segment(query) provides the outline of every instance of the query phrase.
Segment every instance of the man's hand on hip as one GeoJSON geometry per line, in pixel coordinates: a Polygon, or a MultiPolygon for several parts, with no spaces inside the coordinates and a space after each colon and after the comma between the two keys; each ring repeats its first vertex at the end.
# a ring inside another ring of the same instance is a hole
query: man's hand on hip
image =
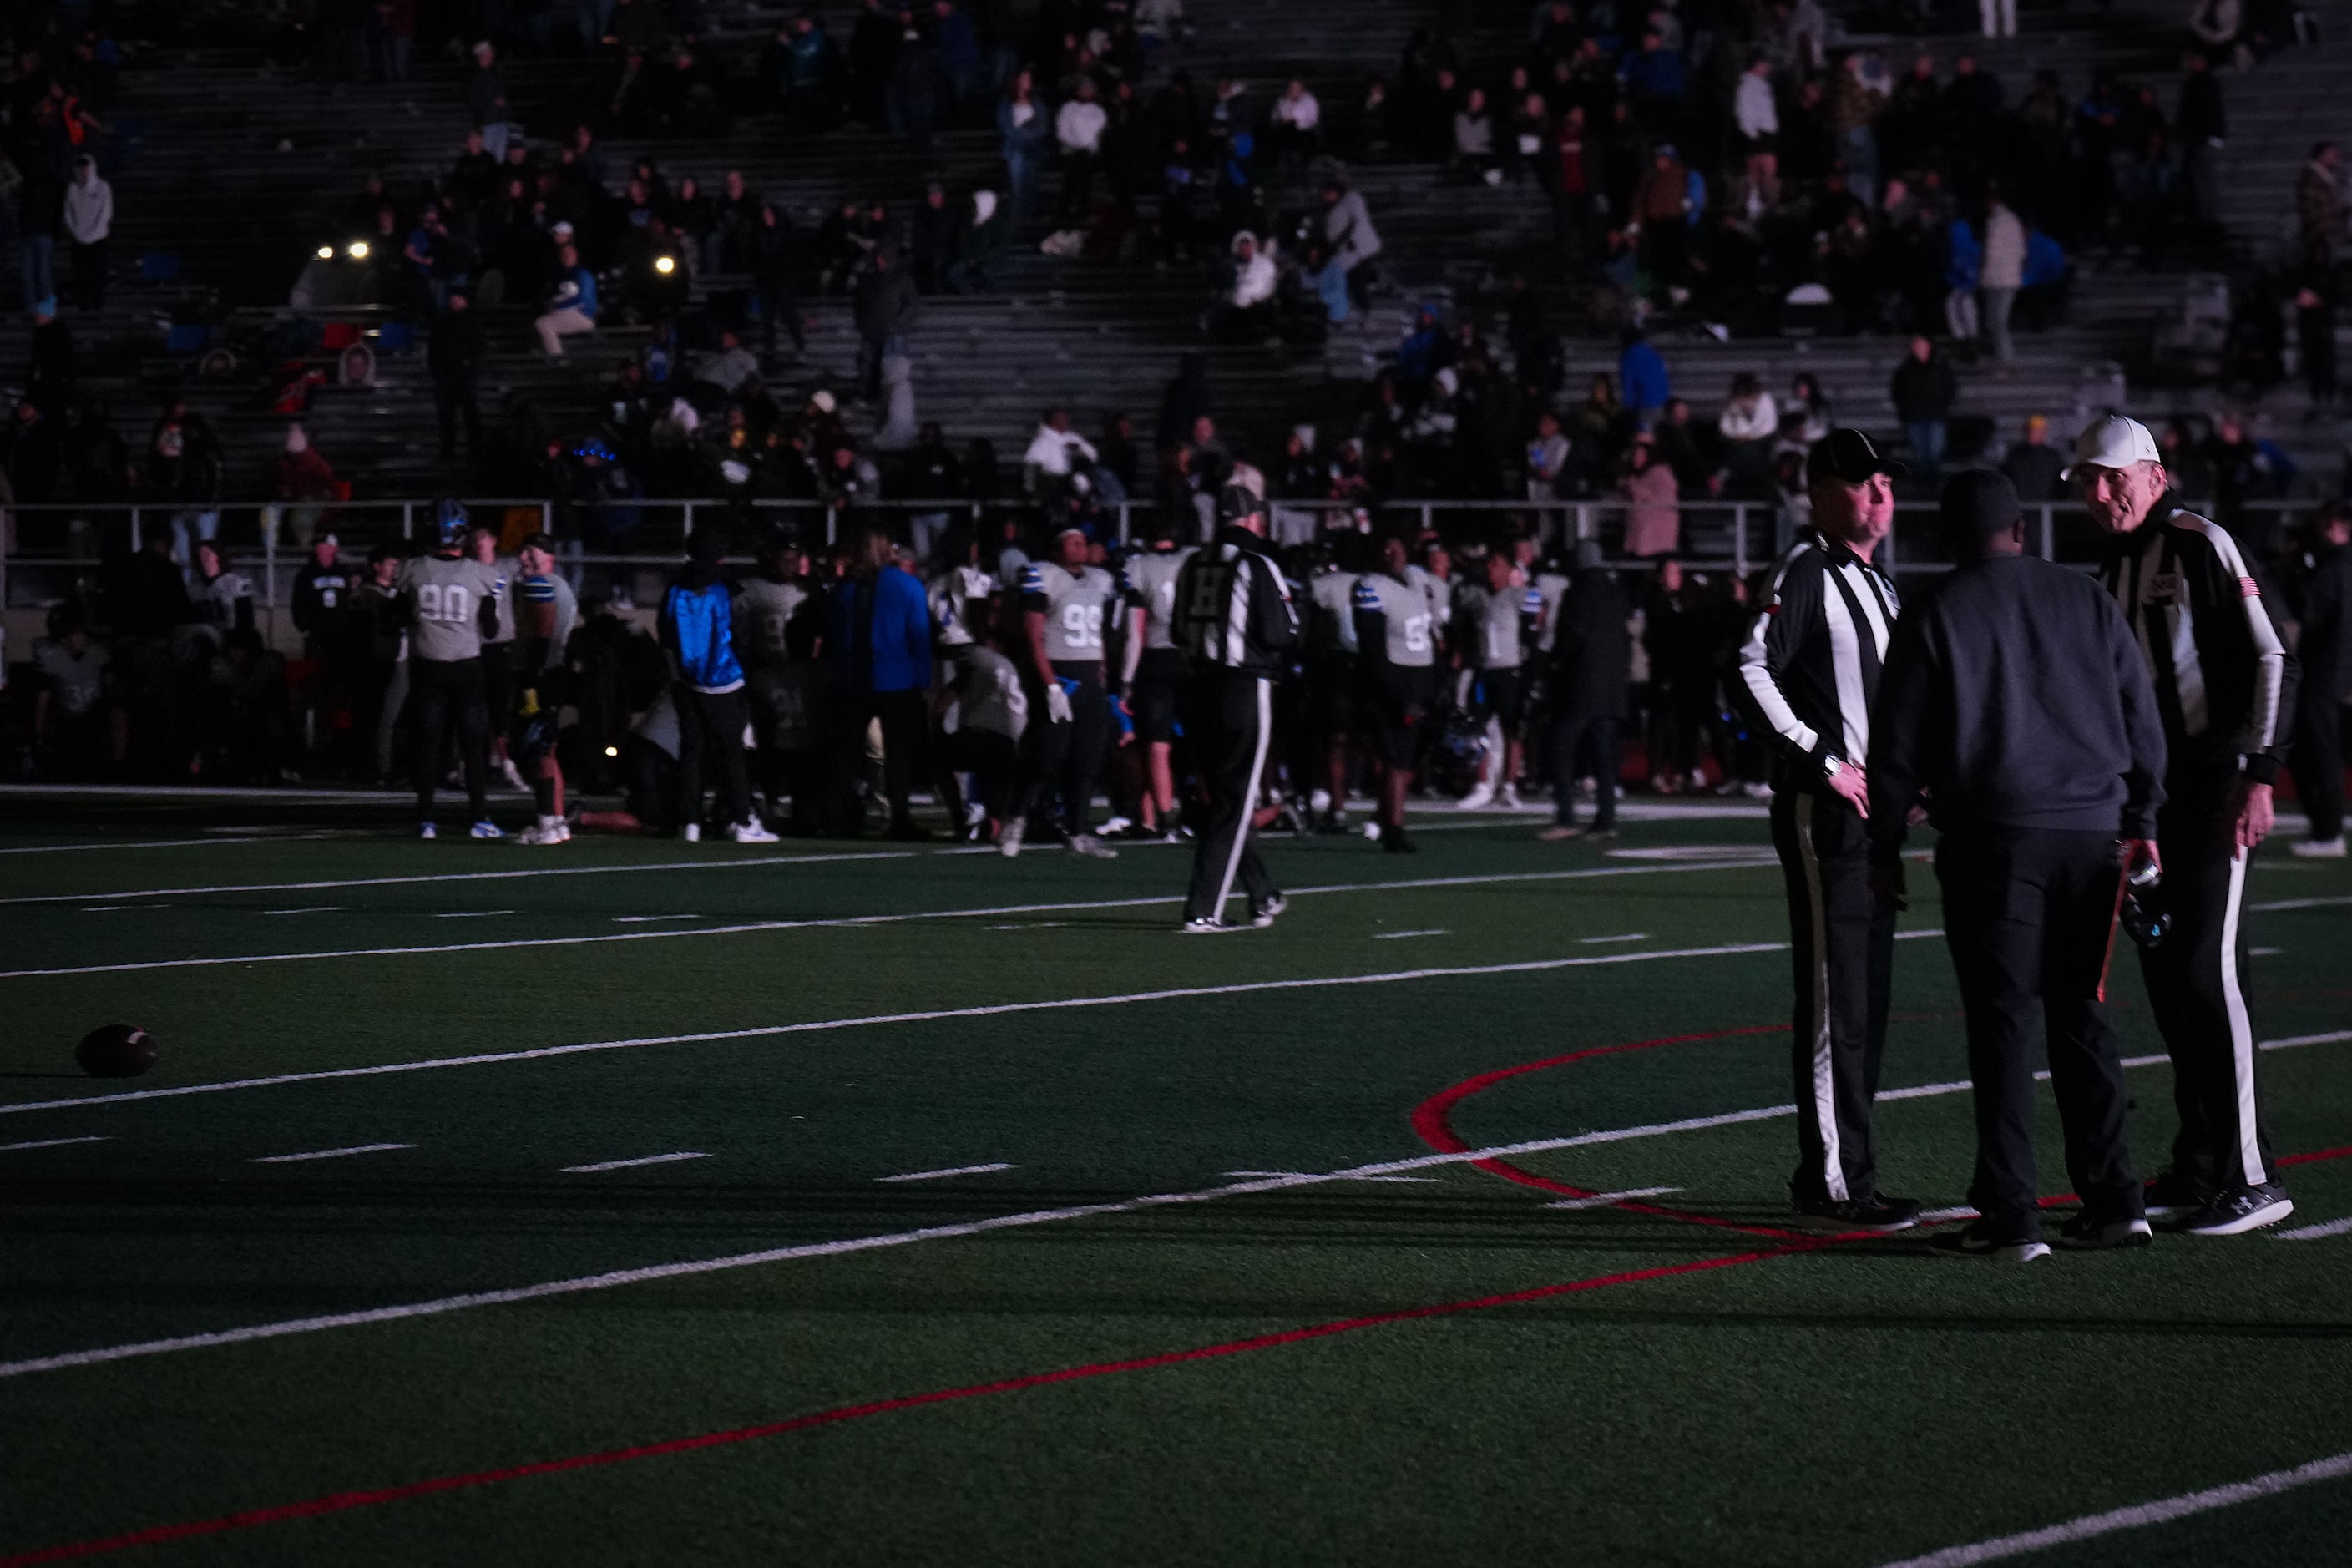
{"type": "Polygon", "coordinates": [[[1832,790],[1852,805],[1862,817],[1868,816],[1868,784],[1864,770],[1859,763],[1845,762],[1827,781],[1832,790]]]}

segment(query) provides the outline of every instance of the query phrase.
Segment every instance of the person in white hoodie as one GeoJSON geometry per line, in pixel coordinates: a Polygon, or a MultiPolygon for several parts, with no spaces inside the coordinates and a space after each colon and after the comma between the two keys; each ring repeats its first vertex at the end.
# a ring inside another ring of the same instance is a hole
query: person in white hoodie
{"type": "Polygon", "coordinates": [[[99,175],[93,157],[84,153],[76,160],[72,180],[67,186],[63,201],[63,224],[71,244],[71,270],[77,301],[83,310],[94,312],[102,307],[108,271],[107,247],[113,214],[113,195],[110,184],[99,175]]]}
{"type": "Polygon", "coordinates": [[[1990,198],[1979,282],[1983,328],[1991,343],[1997,362],[2006,364],[2015,358],[2010,322],[2012,307],[2022,279],[2028,243],[2024,224],[1995,194],[1990,198]]]}

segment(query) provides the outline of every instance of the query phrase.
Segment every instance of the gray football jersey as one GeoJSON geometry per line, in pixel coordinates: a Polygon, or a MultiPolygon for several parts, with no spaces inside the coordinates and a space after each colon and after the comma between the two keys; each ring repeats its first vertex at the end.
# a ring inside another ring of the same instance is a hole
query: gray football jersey
{"type": "Polygon", "coordinates": [[[1022,581],[1024,608],[1040,612],[1045,616],[1045,639],[1047,658],[1055,662],[1100,662],[1105,658],[1104,634],[1106,616],[1119,595],[1118,583],[1108,571],[1091,565],[1074,574],[1055,563],[1033,563],[1024,568],[1022,581]]]}
{"type": "Polygon", "coordinates": [[[1171,649],[1177,647],[1172,635],[1172,614],[1179,575],[1186,561],[1196,552],[1193,546],[1172,551],[1139,552],[1129,557],[1124,566],[1126,595],[1129,604],[1146,611],[1144,647],[1148,649],[1171,649]]]}
{"type": "Polygon", "coordinates": [[[1386,616],[1386,654],[1389,663],[1403,667],[1429,667],[1434,662],[1434,618],[1426,592],[1417,584],[1402,583],[1384,574],[1369,574],[1358,579],[1353,591],[1353,608],[1368,613],[1380,613],[1386,616]]]}
{"type": "Polygon", "coordinates": [[[1531,588],[1540,607],[1536,647],[1545,653],[1552,652],[1555,644],[1559,611],[1570,584],[1570,578],[1557,572],[1541,572],[1536,577],[1531,588]]]}
{"type": "Polygon", "coordinates": [[[1354,655],[1360,650],[1353,615],[1352,596],[1356,579],[1340,571],[1320,574],[1310,583],[1308,590],[1312,616],[1307,644],[1313,652],[1354,655]]]}
{"type": "Polygon", "coordinates": [[[402,568],[398,585],[410,608],[410,656],[429,662],[455,662],[479,657],[481,649],[480,609],[499,594],[500,574],[493,568],[470,560],[428,556],[409,560],[402,568]]]}
{"type": "Polygon", "coordinates": [[[1415,563],[1406,568],[1408,582],[1419,587],[1427,600],[1434,626],[1443,628],[1451,622],[1454,585],[1451,579],[1439,577],[1415,563]]]}
{"type": "Polygon", "coordinates": [[[1471,661],[1481,669],[1517,668],[1524,661],[1522,622],[1533,590],[1508,586],[1497,593],[1481,584],[1465,586],[1456,597],[1462,626],[1471,661]]]}
{"type": "Polygon", "coordinates": [[[736,650],[747,666],[756,668],[781,668],[788,659],[787,627],[810,597],[807,589],[797,583],[776,583],[756,576],[745,584],[734,605],[736,650]]]}

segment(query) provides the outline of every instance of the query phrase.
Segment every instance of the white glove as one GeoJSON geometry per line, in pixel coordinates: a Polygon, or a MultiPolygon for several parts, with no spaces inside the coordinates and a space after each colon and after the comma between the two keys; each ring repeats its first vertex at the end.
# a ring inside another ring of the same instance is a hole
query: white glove
{"type": "Polygon", "coordinates": [[[1046,705],[1050,721],[1056,723],[1066,723],[1072,721],[1072,708],[1067,692],[1057,680],[1047,684],[1045,690],[1046,705]]]}

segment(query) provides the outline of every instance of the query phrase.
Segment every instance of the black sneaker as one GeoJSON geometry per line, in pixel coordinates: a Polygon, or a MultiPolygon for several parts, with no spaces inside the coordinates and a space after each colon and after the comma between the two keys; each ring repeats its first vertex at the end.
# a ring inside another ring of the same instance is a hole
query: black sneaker
{"type": "Polygon", "coordinates": [[[2147,1182],[2145,1189],[2144,1212],[2149,1218],[2169,1218],[2186,1215],[2204,1207],[2213,1201],[2216,1190],[2177,1172],[2168,1171],[2147,1182]]]}
{"type": "Polygon", "coordinates": [[[2218,1237],[2239,1235],[2278,1223],[2292,1214],[2294,1206],[2283,1185],[2276,1183],[2233,1187],[2181,1218],[2176,1227],[2186,1234],[2218,1237]]]}
{"type": "Polygon", "coordinates": [[[2002,1262],[2027,1263],[2049,1257],[2052,1249],[2036,1233],[1995,1228],[1981,1218],[1958,1230],[1938,1234],[1928,1244],[1934,1251],[1949,1256],[1988,1258],[2002,1262]]]}
{"type": "Polygon", "coordinates": [[[1354,831],[1352,825],[1349,822],[1345,811],[1332,810],[1325,813],[1318,822],[1316,830],[1318,834],[1328,836],[1345,835],[1354,831]]]}
{"type": "Polygon", "coordinates": [[[1180,928],[1181,934],[1195,935],[1222,934],[1237,928],[1229,927],[1217,918],[1204,916],[1187,919],[1180,928]]]}
{"type": "Polygon", "coordinates": [[[2110,1249],[2150,1245],[2154,1237],[2152,1227],[2146,1217],[2098,1214],[2085,1207],[2068,1219],[2060,1227],[2059,1245],[2073,1249],[2110,1249]]]}
{"type": "Polygon", "coordinates": [[[1849,1200],[1799,1201],[1795,1206],[1802,1217],[1839,1230],[1892,1234],[1917,1226],[1923,1207],[1917,1201],[1873,1195],[1849,1200]]]}
{"type": "Polygon", "coordinates": [[[1263,929],[1270,926],[1287,908],[1286,897],[1276,891],[1263,902],[1253,906],[1251,912],[1251,923],[1253,927],[1263,929]]]}
{"type": "Polygon", "coordinates": [[[1417,853],[1418,847],[1409,838],[1402,826],[1383,827],[1381,837],[1381,846],[1385,852],[1392,854],[1407,854],[1417,853]]]}

